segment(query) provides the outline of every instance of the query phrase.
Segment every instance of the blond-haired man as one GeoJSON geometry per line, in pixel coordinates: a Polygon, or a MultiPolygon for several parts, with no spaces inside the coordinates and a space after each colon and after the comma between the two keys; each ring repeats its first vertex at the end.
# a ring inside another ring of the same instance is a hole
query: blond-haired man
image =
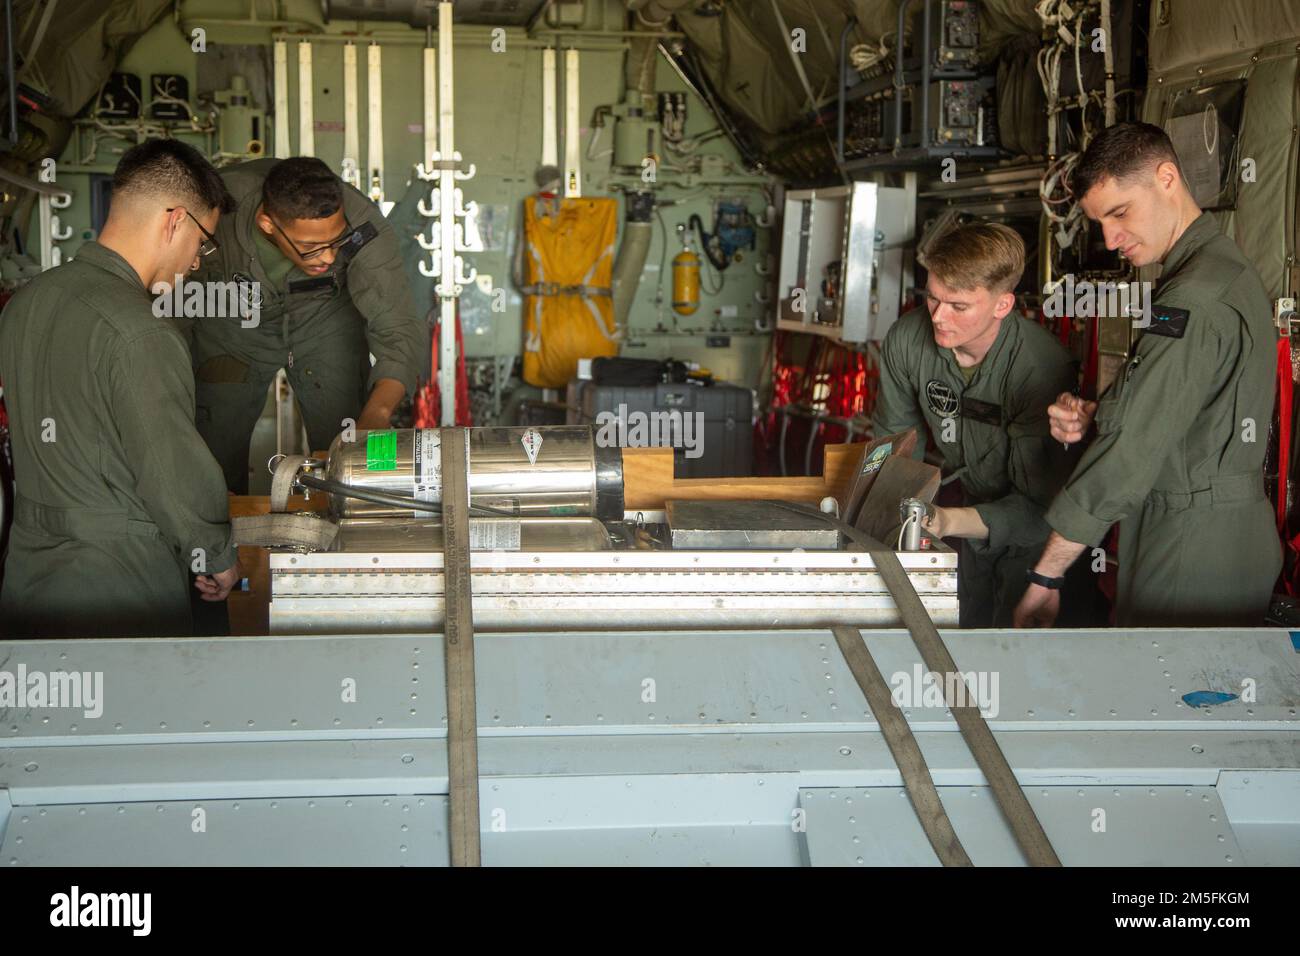
{"type": "Polygon", "coordinates": [[[1077,383],[1077,364],[1047,330],[1014,312],[1015,289],[1025,266],[1024,242],[1014,230],[999,224],[971,222],[939,236],[920,259],[928,274],[924,305],[899,319],[882,343],[879,395],[873,415],[876,434],[889,434],[912,426],[929,432],[943,458],[946,476],[961,480],[962,506],[936,509],[926,526],[935,537],[960,539],[958,584],[962,627],[1010,626],[1016,602],[1024,592],[1026,575],[1050,533],[1043,512],[1068,475],[1069,467],[1062,445],[1051,440],[1047,410],[1060,393],[1072,391],[1077,383]]]}

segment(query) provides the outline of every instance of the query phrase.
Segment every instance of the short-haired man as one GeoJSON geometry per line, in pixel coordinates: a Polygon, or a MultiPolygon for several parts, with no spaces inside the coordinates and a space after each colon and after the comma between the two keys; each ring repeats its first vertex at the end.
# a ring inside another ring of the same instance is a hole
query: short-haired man
{"type": "Polygon", "coordinates": [[[1046,409],[1055,396],[1076,384],[1076,362],[1046,329],[1012,311],[1025,260],[1024,243],[1015,231],[1001,224],[975,223],[955,228],[937,238],[921,261],[927,270],[926,305],[903,316],[886,335],[881,350],[880,390],[873,418],[876,435],[890,434],[915,425],[929,431],[944,459],[945,471],[960,478],[965,503],[963,507],[937,508],[925,525],[934,536],[961,538],[958,577],[961,627],[1008,626],[1027,571],[1049,534],[1042,513],[1068,472],[1062,447],[1050,440],[1046,409]]]}
{"type": "Polygon", "coordinates": [[[171,321],[156,314],[153,292],[161,292],[214,248],[211,234],[231,201],[218,175],[196,149],[174,140],[151,140],[128,150],[114,172],[111,211],[98,239],[81,246],[74,260],[39,276],[17,291],[0,317],[0,374],[12,431],[16,502],[0,604],[0,634],[10,637],[186,636],[192,633],[189,572],[200,571],[195,584],[204,600],[223,601],[239,574],[221,471],[194,427],[194,382],[187,346],[171,321]]]}
{"type": "Polygon", "coordinates": [[[1267,296],[1257,272],[1209,214],[1201,211],[1187,188],[1173,146],[1161,128],[1145,123],[1124,123],[1106,129],[1093,140],[1075,168],[1071,186],[1088,218],[1100,222],[1107,244],[1137,266],[1163,265],[1148,324],[1138,339],[1126,367],[1096,404],[1063,393],[1050,410],[1053,436],[1068,443],[1082,439],[1095,416],[1097,435],[1045,517],[1053,530],[1015,615],[1017,626],[1051,626],[1060,604],[1054,585],[1085,548],[1097,545],[1113,523],[1120,522],[1116,624],[1130,626],[1245,626],[1262,624],[1281,563],[1281,548],[1264,488],[1262,470],[1274,400],[1276,337],[1267,296]]]}
{"type": "Polygon", "coordinates": [[[249,442],[274,376],[283,367],[296,397],[313,451],[327,448],[349,418],[361,429],[385,429],[404,395],[414,393],[421,363],[428,352],[429,329],[416,309],[393,229],[370,200],[338,177],[323,161],[310,157],[256,160],[220,171],[239,208],[218,227],[221,251],[204,262],[198,279],[240,283],[250,294],[257,309],[223,310],[223,315],[206,315],[192,325],[191,344],[197,387],[197,424],[224,470],[229,490],[246,494],[249,475],[249,442]]]}

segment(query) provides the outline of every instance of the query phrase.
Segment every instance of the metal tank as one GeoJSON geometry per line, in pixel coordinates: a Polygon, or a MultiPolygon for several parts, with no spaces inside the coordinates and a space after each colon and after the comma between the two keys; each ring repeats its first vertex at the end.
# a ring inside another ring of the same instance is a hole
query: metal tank
{"type": "MultiPolygon", "coordinates": [[[[591,426],[557,426],[549,427],[488,427],[467,429],[470,504],[522,517],[596,517],[606,521],[623,519],[623,478],[621,449],[597,447],[591,426]]],[[[379,431],[356,431],[354,441],[345,442],[340,434],[331,445],[325,477],[354,487],[401,495],[435,503],[442,501],[441,429],[394,429],[379,431]]],[[[411,517],[412,511],[331,494],[331,512],[338,517],[411,517]]]]}

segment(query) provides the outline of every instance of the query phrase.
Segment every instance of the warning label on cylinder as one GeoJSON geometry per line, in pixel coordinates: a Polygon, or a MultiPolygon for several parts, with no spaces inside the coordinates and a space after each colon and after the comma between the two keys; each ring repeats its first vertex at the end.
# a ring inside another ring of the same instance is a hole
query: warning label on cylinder
{"type": "Polygon", "coordinates": [[[416,429],[413,436],[413,465],[414,497],[421,501],[434,502],[441,502],[441,462],[440,433],[438,429],[416,429]]]}
{"type": "Polygon", "coordinates": [[[531,428],[525,430],[521,437],[521,441],[531,465],[535,465],[543,440],[541,433],[535,429],[531,428]]]}
{"type": "Polygon", "coordinates": [[[506,550],[515,551],[520,550],[521,523],[515,520],[471,519],[469,523],[470,527],[470,549],[475,550],[506,550]]]}

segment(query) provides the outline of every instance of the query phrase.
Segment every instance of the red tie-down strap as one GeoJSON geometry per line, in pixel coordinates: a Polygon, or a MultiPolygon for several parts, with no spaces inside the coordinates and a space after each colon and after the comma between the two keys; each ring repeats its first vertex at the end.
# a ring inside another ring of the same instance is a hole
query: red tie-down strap
{"type": "Polygon", "coordinates": [[[1292,421],[1293,393],[1291,347],[1290,338],[1279,338],[1277,345],[1278,364],[1277,368],[1279,437],[1277,506],[1277,519],[1279,532],[1285,536],[1286,528],[1287,500],[1292,421]]]}
{"type": "Polygon", "coordinates": [[[1277,344],[1277,386],[1278,432],[1277,525],[1287,551],[1284,557],[1284,567],[1280,581],[1281,590],[1292,597],[1300,593],[1300,534],[1289,535],[1287,516],[1288,483],[1292,437],[1293,402],[1294,388],[1292,374],[1291,343],[1289,338],[1280,338],[1277,344]]]}
{"type": "MultiPolygon", "coordinates": [[[[414,400],[414,425],[419,428],[435,428],[441,425],[441,398],[438,384],[440,329],[440,318],[433,326],[431,345],[431,363],[432,379],[419,388],[414,400]]],[[[456,403],[455,424],[460,427],[472,426],[472,418],[464,357],[462,327],[457,306],[455,322],[456,359],[455,381],[456,403]]]]}

